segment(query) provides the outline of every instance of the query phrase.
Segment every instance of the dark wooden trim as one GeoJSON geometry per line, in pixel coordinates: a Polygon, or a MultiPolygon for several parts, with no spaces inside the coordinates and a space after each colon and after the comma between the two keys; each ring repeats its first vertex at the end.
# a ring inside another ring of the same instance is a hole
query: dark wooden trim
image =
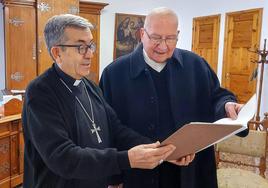
{"type": "Polygon", "coordinates": [[[32,6],[36,5],[36,0],[0,0],[0,4],[1,2],[4,6],[7,5],[27,5],[32,6]]]}
{"type": "Polygon", "coordinates": [[[80,13],[86,13],[99,15],[102,13],[100,13],[103,8],[108,5],[109,5],[108,3],[104,3],[92,2],[84,1],[80,1],[79,4],[79,9],[80,13]]]}

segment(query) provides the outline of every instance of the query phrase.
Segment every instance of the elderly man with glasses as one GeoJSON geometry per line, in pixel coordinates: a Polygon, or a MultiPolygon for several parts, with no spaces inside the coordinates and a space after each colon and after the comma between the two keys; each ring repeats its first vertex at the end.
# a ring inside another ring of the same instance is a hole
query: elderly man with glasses
{"type": "Polygon", "coordinates": [[[96,47],[93,41],[93,37],[91,32],[92,26],[87,20],[78,16],[65,14],[52,17],[47,23],[45,27],[44,33],[48,50],[54,62],[51,68],[30,83],[26,91],[25,100],[23,111],[23,130],[25,142],[24,175],[24,182],[23,187],[28,188],[107,188],[109,177],[116,174],[120,174],[122,170],[126,170],[132,168],[152,169],[156,166],[174,151],[174,146],[170,145],[163,147],[159,147],[159,142],[153,143],[147,138],[139,135],[132,130],[121,124],[112,108],[105,101],[99,88],[92,82],[84,77],[89,74],[91,61],[96,47]]]}
{"type": "MultiPolygon", "coordinates": [[[[145,136],[150,138],[154,141],[158,140],[162,141],[178,129],[187,123],[195,121],[202,122],[211,122],[226,115],[230,117],[235,118],[242,105],[235,103],[236,100],[233,94],[226,90],[221,88],[217,77],[208,64],[203,58],[191,52],[176,48],[179,33],[178,28],[178,19],[176,14],[171,10],[167,8],[156,8],[147,15],[145,21],[144,26],[141,30],[141,44],[131,53],[116,60],[104,69],[100,82],[100,86],[103,90],[105,98],[117,113],[122,122],[134,130],[145,136]]],[[[114,185],[126,188],[216,188],[217,184],[214,151],[212,146],[198,153],[189,155],[175,161],[164,162],[155,169],[151,170],[142,170],[136,169],[126,170],[114,185]]]]}

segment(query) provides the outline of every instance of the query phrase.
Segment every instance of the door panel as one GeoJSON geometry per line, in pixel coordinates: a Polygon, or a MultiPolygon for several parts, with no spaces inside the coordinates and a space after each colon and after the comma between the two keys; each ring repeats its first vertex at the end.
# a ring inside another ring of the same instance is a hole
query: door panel
{"type": "Polygon", "coordinates": [[[231,13],[227,13],[226,17],[225,34],[224,54],[223,61],[223,74],[222,81],[224,87],[232,91],[237,97],[239,102],[245,103],[255,92],[256,88],[256,81],[250,81],[251,76],[256,66],[252,61],[258,61],[258,55],[249,51],[249,49],[255,49],[259,47],[261,27],[262,13],[262,9],[253,9],[255,10],[250,10],[231,13]]]}
{"type": "Polygon", "coordinates": [[[192,47],[192,51],[198,54],[207,60],[207,61],[215,72],[217,72],[218,58],[219,35],[220,25],[220,15],[216,15],[212,16],[198,17],[193,19],[193,26],[192,47]]]}
{"type": "Polygon", "coordinates": [[[11,5],[7,5],[5,8],[5,29],[6,63],[6,85],[7,89],[25,89],[28,84],[32,79],[36,77],[37,64],[36,55],[36,26],[35,11],[34,7],[30,6],[23,5],[19,6],[11,5]]]}

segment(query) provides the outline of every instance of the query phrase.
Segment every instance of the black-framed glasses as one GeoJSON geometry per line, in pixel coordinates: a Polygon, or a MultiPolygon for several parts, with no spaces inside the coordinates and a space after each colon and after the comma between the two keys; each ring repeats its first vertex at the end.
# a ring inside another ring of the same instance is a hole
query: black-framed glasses
{"type": "Polygon", "coordinates": [[[78,45],[62,44],[57,45],[55,46],[64,47],[73,47],[77,48],[79,54],[84,55],[88,52],[89,49],[93,54],[96,50],[96,44],[93,42],[91,42],[91,43],[87,45],[85,44],[78,45]]]}
{"type": "Polygon", "coordinates": [[[146,30],[145,28],[144,30],[150,40],[154,45],[158,45],[162,43],[162,41],[165,41],[166,45],[176,45],[176,44],[178,40],[178,33],[179,33],[178,31],[177,35],[171,36],[165,37],[167,38],[162,38],[161,36],[157,35],[149,35],[147,31],[146,30]]]}

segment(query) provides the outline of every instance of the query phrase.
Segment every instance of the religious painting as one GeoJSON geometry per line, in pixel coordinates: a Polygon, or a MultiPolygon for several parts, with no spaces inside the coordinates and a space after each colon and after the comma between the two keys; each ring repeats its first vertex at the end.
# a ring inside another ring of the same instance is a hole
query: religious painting
{"type": "Polygon", "coordinates": [[[115,26],[114,47],[114,59],[129,53],[133,51],[140,41],[140,28],[142,28],[144,24],[145,17],[144,15],[140,15],[126,14],[116,13],[115,18],[115,26]]]}

